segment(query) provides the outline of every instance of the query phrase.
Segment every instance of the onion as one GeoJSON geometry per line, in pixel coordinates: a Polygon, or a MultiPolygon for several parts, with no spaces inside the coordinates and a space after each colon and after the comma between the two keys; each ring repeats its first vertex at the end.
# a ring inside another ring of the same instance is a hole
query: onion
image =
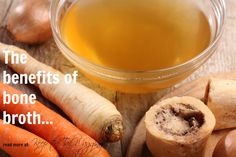
{"type": "Polygon", "coordinates": [[[51,38],[52,34],[51,30],[49,17],[50,5],[50,0],[21,0],[18,4],[12,11],[9,16],[7,22],[7,28],[9,32],[13,35],[16,40],[24,43],[31,44],[38,44],[43,42],[51,38]]]}

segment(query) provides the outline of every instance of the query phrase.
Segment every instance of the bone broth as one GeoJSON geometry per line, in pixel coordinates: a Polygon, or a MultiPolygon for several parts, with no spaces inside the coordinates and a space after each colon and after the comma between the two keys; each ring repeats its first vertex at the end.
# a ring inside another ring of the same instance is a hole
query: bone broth
{"type": "Polygon", "coordinates": [[[68,9],[60,22],[61,33],[64,41],[74,52],[90,61],[100,65],[112,68],[124,70],[154,70],[171,67],[182,63],[194,57],[204,50],[209,44],[211,36],[210,26],[206,17],[195,0],[78,0],[68,9]]]}

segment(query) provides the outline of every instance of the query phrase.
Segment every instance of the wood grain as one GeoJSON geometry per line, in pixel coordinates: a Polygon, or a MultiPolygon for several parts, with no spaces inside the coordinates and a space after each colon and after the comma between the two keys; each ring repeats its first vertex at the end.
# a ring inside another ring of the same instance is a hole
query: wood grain
{"type": "MultiPolygon", "coordinates": [[[[236,48],[233,43],[236,43],[236,0],[228,0],[228,10],[227,21],[225,31],[221,42],[217,52],[213,55],[211,59],[192,75],[188,78],[179,84],[169,89],[164,90],[157,93],[145,94],[127,94],[121,93],[107,89],[91,81],[86,78],[81,74],[79,78],[79,81],[115,103],[118,109],[124,117],[125,132],[124,137],[121,142],[113,144],[107,144],[106,147],[109,151],[113,157],[120,157],[125,156],[127,148],[129,144],[135,128],[139,121],[143,116],[144,114],[149,108],[152,105],[164,95],[171,90],[173,90],[178,87],[182,84],[186,83],[199,77],[208,74],[220,72],[228,72],[232,71],[236,69],[236,48]]],[[[1,24],[3,25],[0,29],[0,41],[5,43],[12,44],[16,45],[27,50],[32,56],[41,61],[56,68],[65,73],[70,72],[76,69],[74,66],[69,63],[69,61],[64,58],[56,46],[56,45],[52,39],[42,45],[34,46],[30,46],[18,43],[12,39],[10,34],[5,29],[4,23],[1,24]]],[[[16,88],[23,90],[28,93],[37,93],[39,100],[55,110],[60,113],[63,114],[60,110],[41,96],[39,91],[35,88],[31,86],[25,85],[17,85],[16,88]]],[[[2,79],[1,74],[3,70],[7,70],[9,72],[13,72],[9,68],[2,63],[0,63],[0,80],[2,79]]],[[[18,0],[14,0],[14,4],[16,4],[18,0]]],[[[0,1],[7,1],[5,0],[0,0],[0,1]]],[[[0,10],[0,14],[2,13],[0,10]]]]}

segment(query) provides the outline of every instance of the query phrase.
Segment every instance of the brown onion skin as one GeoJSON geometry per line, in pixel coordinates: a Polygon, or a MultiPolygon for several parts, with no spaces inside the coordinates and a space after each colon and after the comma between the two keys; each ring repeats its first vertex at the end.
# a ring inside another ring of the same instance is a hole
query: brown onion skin
{"type": "Polygon", "coordinates": [[[43,42],[49,39],[52,35],[49,16],[50,6],[50,0],[21,0],[16,6],[10,13],[7,20],[7,28],[8,30],[13,36],[17,41],[29,44],[38,44],[43,42]]]}
{"type": "Polygon", "coordinates": [[[219,141],[214,151],[213,156],[214,157],[236,157],[236,130],[234,130],[230,132],[219,141]]]}

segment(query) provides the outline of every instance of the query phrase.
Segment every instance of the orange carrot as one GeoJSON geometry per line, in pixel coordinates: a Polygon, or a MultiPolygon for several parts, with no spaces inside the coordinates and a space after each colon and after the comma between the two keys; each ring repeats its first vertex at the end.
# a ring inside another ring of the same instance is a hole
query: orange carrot
{"type": "Polygon", "coordinates": [[[59,156],[57,152],[48,142],[37,136],[23,129],[22,129],[10,124],[3,124],[3,122],[0,118],[0,149],[4,150],[5,152],[14,157],[57,157],[59,156]]]}
{"type": "Polygon", "coordinates": [[[53,145],[55,149],[59,152],[60,156],[67,157],[110,157],[106,150],[101,147],[96,141],[81,131],[61,116],[40,103],[36,101],[36,103],[32,105],[26,104],[6,104],[8,105],[3,104],[3,92],[5,91],[10,94],[16,94],[20,96],[21,92],[11,87],[11,86],[0,83],[0,110],[12,114],[22,114],[26,115],[29,111],[31,113],[35,112],[41,115],[41,121],[50,121],[54,123],[48,125],[38,124],[24,124],[27,130],[28,130],[43,138],[53,145]]]}

